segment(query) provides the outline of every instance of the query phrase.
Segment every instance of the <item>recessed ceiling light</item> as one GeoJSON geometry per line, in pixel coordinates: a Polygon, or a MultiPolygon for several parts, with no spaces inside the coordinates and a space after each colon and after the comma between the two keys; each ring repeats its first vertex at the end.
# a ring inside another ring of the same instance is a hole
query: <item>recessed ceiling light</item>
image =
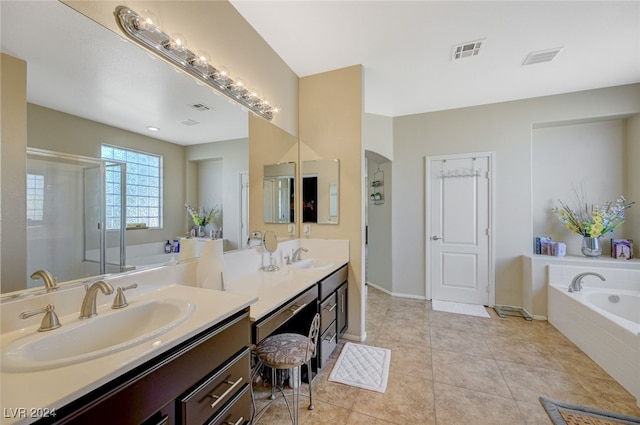
{"type": "Polygon", "coordinates": [[[152,126],[147,126],[147,129],[150,131],[156,132],[160,130],[158,127],[152,126]]]}

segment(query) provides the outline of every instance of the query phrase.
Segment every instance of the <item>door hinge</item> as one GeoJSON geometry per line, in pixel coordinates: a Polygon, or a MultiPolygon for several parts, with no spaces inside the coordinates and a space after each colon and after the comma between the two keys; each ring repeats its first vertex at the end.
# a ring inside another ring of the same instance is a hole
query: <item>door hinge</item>
{"type": "Polygon", "coordinates": [[[485,234],[488,236],[490,236],[490,228],[486,228],[485,230],[485,234]]]}
{"type": "Polygon", "coordinates": [[[490,285],[487,285],[486,288],[487,294],[490,294],[490,285]]]}

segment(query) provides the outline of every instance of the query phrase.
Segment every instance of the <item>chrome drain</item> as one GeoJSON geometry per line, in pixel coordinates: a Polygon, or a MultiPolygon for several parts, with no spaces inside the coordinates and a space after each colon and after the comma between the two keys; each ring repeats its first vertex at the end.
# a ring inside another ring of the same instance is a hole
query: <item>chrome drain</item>
{"type": "Polygon", "coordinates": [[[610,295],[608,298],[608,300],[612,303],[618,303],[620,301],[620,297],[616,295],[610,295]]]}

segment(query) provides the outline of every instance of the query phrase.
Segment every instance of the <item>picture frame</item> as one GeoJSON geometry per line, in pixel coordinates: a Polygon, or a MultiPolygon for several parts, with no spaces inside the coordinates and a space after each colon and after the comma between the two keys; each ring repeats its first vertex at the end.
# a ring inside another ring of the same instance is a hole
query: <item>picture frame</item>
{"type": "Polygon", "coordinates": [[[625,260],[629,260],[633,258],[633,240],[628,239],[611,238],[611,257],[617,259],[625,260]]]}

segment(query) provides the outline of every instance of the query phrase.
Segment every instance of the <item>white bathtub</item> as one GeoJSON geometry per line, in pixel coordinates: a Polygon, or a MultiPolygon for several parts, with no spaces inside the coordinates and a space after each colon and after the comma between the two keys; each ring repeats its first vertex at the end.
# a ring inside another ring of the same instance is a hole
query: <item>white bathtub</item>
{"type": "Polygon", "coordinates": [[[560,331],[590,357],[636,398],[638,406],[640,406],[640,271],[636,270],[624,271],[630,274],[618,285],[614,279],[622,272],[620,270],[604,269],[580,269],[573,267],[568,270],[555,270],[554,267],[561,269],[566,266],[549,266],[548,301],[548,318],[550,323],[560,331]],[[603,282],[591,276],[584,279],[585,283],[581,292],[568,293],[568,288],[572,276],[585,271],[592,271],[602,274],[607,280],[603,282]],[[630,282],[637,279],[637,289],[630,282]]]}

